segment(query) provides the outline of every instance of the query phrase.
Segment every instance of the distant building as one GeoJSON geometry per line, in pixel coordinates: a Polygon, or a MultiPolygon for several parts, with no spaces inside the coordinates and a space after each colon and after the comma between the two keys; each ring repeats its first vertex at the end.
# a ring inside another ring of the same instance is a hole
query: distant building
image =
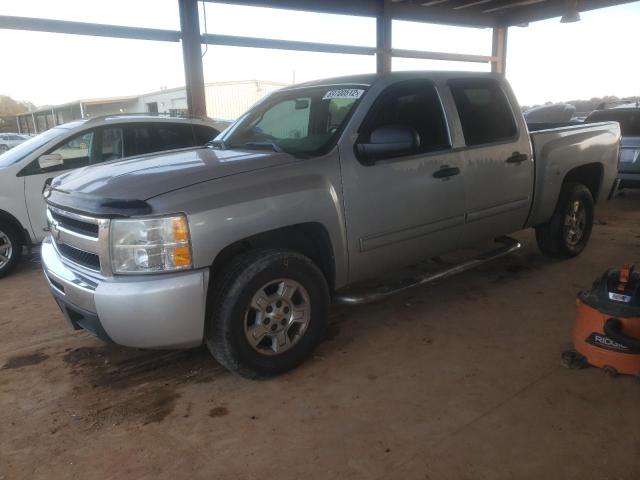
{"type": "MultiPolygon", "coordinates": [[[[60,124],[83,118],[124,113],[148,113],[182,114],[187,112],[186,87],[172,88],[140,95],[80,100],[63,104],[45,107],[29,112],[17,115],[17,125],[19,133],[39,133],[60,124]]],[[[255,80],[215,82],[205,84],[206,103],[208,116],[217,120],[234,120],[256,102],[268,94],[285,86],[285,83],[255,80]]]]}

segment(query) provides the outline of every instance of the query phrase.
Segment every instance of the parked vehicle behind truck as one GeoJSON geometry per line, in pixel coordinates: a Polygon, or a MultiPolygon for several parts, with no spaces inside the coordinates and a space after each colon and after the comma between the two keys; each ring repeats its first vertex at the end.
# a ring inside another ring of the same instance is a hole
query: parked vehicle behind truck
{"type": "Polygon", "coordinates": [[[0,277],[7,275],[18,264],[24,247],[39,244],[47,234],[46,206],[42,195],[44,188],[55,176],[81,167],[152,152],[203,145],[218,134],[227,125],[223,122],[215,122],[209,119],[173,117],[143,114],[130,114],[97,117],[69,122],[52,128],[0,155],[0,277]]]}
{"type": "MultiPolygon", "coordinates": [[[[51,233],[42,246],[43,269],[50,288],[70,324],[122,345],[148,348],[191,347],[206,343],[215,358],[228,369],[248,377],[271,376],[291,369],[308,357],[323,336],[331,297],[344,302],[360,303],[380,296],[346,295],[345,288],[373,277],[385,277],[388,270],[533,226],[542,252],[561,258],[579,255],[589,241],[596,201],[607,196],[616,176],[620,131],[616,122],[529,131],[506,79],[488,74],[439,72],[397,73],[346,77],[293,86],[273,93],[238,119],[209,146],[87,168],[57,178],[46,192],[51,233]]],[[[518,248],[517,242],[508,242],[502,253],[518,248]]]]}
{"type": "Polygon", "coordinates": [[[597,110],[590,113],[584,122],[590,123],[608,121],[615,121],[620,124],[622,137],[621,142],[621,150],[618,176],[620,180],[620,188],[640,188],[640,108],[635,107],[622,108],[618,107],[604,110],[597,110]]]}

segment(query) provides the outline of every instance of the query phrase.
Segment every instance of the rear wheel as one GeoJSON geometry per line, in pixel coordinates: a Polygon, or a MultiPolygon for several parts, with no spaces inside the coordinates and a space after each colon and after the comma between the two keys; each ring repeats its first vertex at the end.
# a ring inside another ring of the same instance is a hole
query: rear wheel
{"type": "Polygon", "coordinates": [[[9,274],[12,269],[16,266],[19,261],[22,254],[22,242],[19,233],[13,225],[0,221],[0,278],[1,278],[9,274]]]}
{"type": "Polygon", "coordinates": [[[321,271],[310,259],[293,251],[270,249],[250,251],[238,257],[221,274],[212,293],[213,315],[208,320],[206,331],[206,344],[216,360],[231,371],[250,378],[268,377],[282,373],[293,368],[309,357],[322,338],[326,327],[329,303],[329,293],[326,281],[321,271]]]}
{"type": "Polygon", "coordinates": [[[586,186],[576,183],[567,183],[562,188],[559,200],[553,215],[549,222],[536,227],[536,240],[541,251],[548,255],[559,258],[570,258],[579,255],[587,245],[591,234],[594,216],[594,203],[590,191],[586,186]]]}

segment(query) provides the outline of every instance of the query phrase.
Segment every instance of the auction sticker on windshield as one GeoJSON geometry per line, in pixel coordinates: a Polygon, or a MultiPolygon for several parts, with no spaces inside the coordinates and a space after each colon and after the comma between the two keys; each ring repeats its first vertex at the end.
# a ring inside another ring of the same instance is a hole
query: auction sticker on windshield
{"type": "Polygon", "coordinates": [[[365,90],[361,89],[338,89],[336,90],[331,90],[325,93],[322,100],[333,99],[357,99],[361,97],[365,90]]]}

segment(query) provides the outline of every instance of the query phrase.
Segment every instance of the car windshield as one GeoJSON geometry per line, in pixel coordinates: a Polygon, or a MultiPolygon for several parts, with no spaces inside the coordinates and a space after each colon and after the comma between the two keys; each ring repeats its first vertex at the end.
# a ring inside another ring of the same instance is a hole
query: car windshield
{"type": "Polygon", "coordinates": [[[622,136],[640,136],[640,109],[628,110],[620,110],[613,109],[607,110],[596,111],[590,114],[585,121],[589,123],[608,121],[614,121],[619,122],[622,136]]]}
{"type": "Polygon", "coordinates": [[[248,112],[211,143],[219,148],[231,148],[281,151],[303,157],[320,155],[329,151],[335,144],[350,115],[366,90],[366,85],[326,85],[285,90],[273,94],[248,112]]]}
{"type": "Polygon", "coordinates": [[[62,135],[69,130],[65,128],[53,128],[23,142],[4,153],[0,155],[0,168],[12,165],[18,162],[51,140],[62,135]]]}

